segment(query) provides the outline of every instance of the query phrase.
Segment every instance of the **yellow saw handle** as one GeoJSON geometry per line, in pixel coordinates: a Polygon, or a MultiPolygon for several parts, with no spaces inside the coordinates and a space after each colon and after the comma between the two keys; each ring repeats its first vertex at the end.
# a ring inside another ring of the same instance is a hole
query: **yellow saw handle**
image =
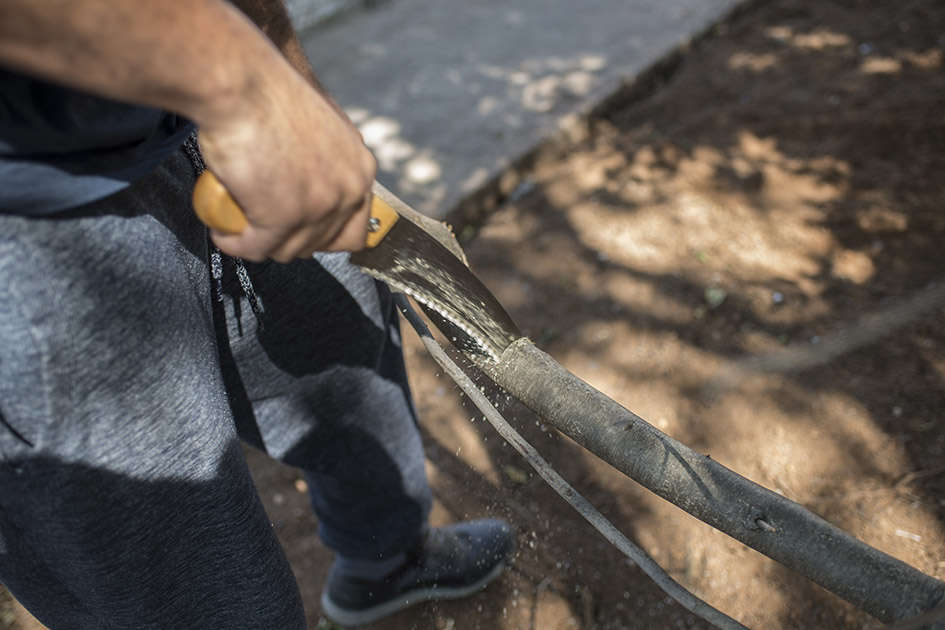
{"type": "MultiPolygon", "coordinates": [[[[198,218],[211,229],[230,234],[239,234],[249,225],[246,216],[220,180],[209,171],[204,171],[197,180],[193,194],[193,205],[198,218]]],[[[399,218],[397,212],[387,203],[377,195],[372,195],[368,233],[365,244],[369,248],[375,247],[387,234],[399,218]]]]}

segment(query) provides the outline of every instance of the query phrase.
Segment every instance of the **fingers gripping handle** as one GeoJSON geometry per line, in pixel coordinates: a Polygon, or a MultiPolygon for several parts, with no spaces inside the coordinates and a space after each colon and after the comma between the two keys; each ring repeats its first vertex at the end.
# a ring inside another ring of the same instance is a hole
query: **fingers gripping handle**
{"type": "MultiPolygon", "coordinates": [[[[375,194],[372,194],[368,232],[365,243],[367,248],[372,248],[378,245],[388,233],[400,217],[396,211],[385,201],[375,194]]],[[[375,187],[380,186],[375,181],[375,187]]]]}
{"type": "MultiPolygon", "coordinates": [[[[248,226],[248,222],[242,210],[221,182],[209,171],[204,171],[197,180],[193,194],[193,205],[198,218],[211,229],[230,234],[239,234],[248,226]]],[[[399,218],[395,210],[377,195],[373,195],[371,203],[369,229],[365,243],[368,248],[374,247],[383,239],[399,218]]]]}
{"type": "Polygon", "coordinates": [[[223,185],[210,171],[204,171],[197,180],[193,193],[193,205],[198,218],[206,225],[212,229],[229,234],[240,234],[248,226],[248,222],[242,210],[223,185]]]}

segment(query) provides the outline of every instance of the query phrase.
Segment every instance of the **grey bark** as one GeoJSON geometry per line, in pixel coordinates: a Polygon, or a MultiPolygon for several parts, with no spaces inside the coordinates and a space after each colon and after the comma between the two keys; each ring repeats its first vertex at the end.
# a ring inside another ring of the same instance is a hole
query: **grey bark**
{"type": "Polygon", "coordinates": [[[395,299],[403,315],[413,327],[434,359],[478,408],[500,436],[515,448],[547,483],[606,539],[629,558],[666,593],[684,607],[716,627],[725,630],[747,630],[745,626],[698,598],[674,580],[640,548],[625,536],[546,462],[532,445],[527,442],[508,422],[491,403],[483,392],[479,390],[468,375],[454,362],[437,342],[423,320],[412,308],[403,294],[396,294],[395,299]]]}
{"type": "Polygon", "coordinates": [[[799,505],[743,477],[657,430],[633,413],[573,375],[524,338],[512,344],[488,373],[493,380],[556,428],[640,484],[699,519],[804,576],[883,621],[902,619],[930,610],[945,600],[945,584],[890,556],[863,543],[799,505]]]}

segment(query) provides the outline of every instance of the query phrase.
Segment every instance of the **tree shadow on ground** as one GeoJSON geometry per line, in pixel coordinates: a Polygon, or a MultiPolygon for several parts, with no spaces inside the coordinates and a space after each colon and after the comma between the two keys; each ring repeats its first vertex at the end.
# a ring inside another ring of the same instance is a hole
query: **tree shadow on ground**
{"type": "MultiPolygon", "coordinates": [[[[510,575],[503,579],[501,603],[492,605],[503,613],[491,627],[528,628],[563,627],[645,627],[682,625],[695,628],[708,627],[701,620],[668,601],[664,593],[613,548],[521,461],[520,457],[481,419],[467,417],[476,412],[463,406],[460,412],[442,402],[420,409],[425,425],[446,421],[473,422],[486,455],[472,456],[479,466],[471,467],[466,453],[444,444],[448,438],[437,437],[438,430],[423,430],[426,452],[436,471],[433,480],[435,497],[454,521],[484,513],[508,518],[518,530],[518,550],[510,575]],[[601,608],[597,595],[603,583],[619,584],[625,603],[620,603],[617,619],[601,608]],[[506,615],[506,610],[527,605],[526,614],[506,615]],[[482,474],[483,459],[496,474],[482,474]],[[650,615],[646,621],[634,618],[635,611],[650,615]]],[[[542,454],[555,463],[556,468],[584,494],[594,497],[598,509],[620,527],[632,522],[634,518],[649,513],[646,505],[632,496],[611,492],[579,446],[545,426],[531,411],[515,401],[508,402],[489,380],[476,378],[487,395],[530,442],[541,445],[542,454]]],[[[426,356],[410,360],[416,372],[436,372],[436,365],[426,356]]],[[[452,611],[463,610],[464,603],[446,604],[435,605],[438,614],[453,618],[452,611]]],[[[422,405],[431,398],[425,378],[418,395],[422,405]]],[[[468,371],[475,376],[475,368],[467,366],[468,371]]],[[[456,401],[464,401],[464,396],[457,394],[456,401]]],[[[480,615],[475,623],[484,623],[480,615]]]]}
{"type": "MultiPolygon", "coordinates": [[[[859,326],[862,315],[894,306],[945,277],[944,216],[945,122],[940,104],[945,103],[945,10],[936,2],[872,3],[849,1],[815,3],[786,0],[760,4],[694,46],[653,94],[616,96],[592,122],[590,138],[535,164],[531,190],[491,218],[470,250],[472,265],[497,292],[529,337],[599,387],[646,398],[647,388],[667,387],[682,400],[669,422],[692,447],[737,454],[739,436],[725,444],[713,416],[726,408],[704,394],[715,372],[741,357],[805,346],[815,358],[820,345],[859,326]],[[660,342],[684,348],[665,358],[660,342]]],[[[945,520],[945,475],[940,474],[945,435],[939,416],[945,397],[945,338],[939,324],[941,302],[897,321],[846,353],[771,373],[744,376],[731,393],[762,404],[759,422],[781,421],[790,435],[818,434],[825,443],[842,444],[843,480],[808,479],[796,497],[833,522],[899,555],[908,549],[868,523],[883,519],[889,503],[916,504],[936,521],[927,552],[911,554],[932,572],[945,520]]],[[[790,591],[789,601],[815,601],[813,607],[786,607],[776,617],[784,627],[840,627],[864,620],[820,589],[780,569],[769,568],[762,577],[790,591]]],[[[590,491],[599,500],[614,490],[605,484],[590,491]]],[[[629,510],[631,522],[646,521],[629,510]]]]}
{"type": "MultiPolygon", "coordinates": [[[[677,438],[785,494],[860,537],[933,573],[943,553],[945,475],[938,473],[945,447],[940,411],[945,400],[945,336],[939,323],[942,308],[927,309],[852,350],[808,366],[746,375],[713,399],[705,386],[742,357],[801,347],[813,352],[856,327],[862,315],[896,305],[945,275],[943,200],[945,196],[945,139],[944,10],[932,0],[897,3],[776,1],[756,4],[697,43],[645,94],[630,88],[594,114],[588,139],[535,161],[532,190],[491,217],[469,251],[473,269],[492,287],[528,336],[573,371],[677,438]],[[913,535],[912,524],[924,526],[921,543],[889,532],[913,535]]],[[[484,428],[481,459],[493,467],[488,475],[428,423],[466,421],[462,404],[437,394],[437,370],[428,359],[412,357],[436,496],[450,520],[485,514],[506,515],[518,528],[520,553],[514,568],[499,584],[471,601],[428,605],[377,626],[382,628],[435,627],[547,627],[612,628],[701,627],[699,621],[680,612],[533,476],[519,475],[524,464],[484,428]],[[531,609],[513,616],[516,601],[531,609]],[[548,593],[564,604],[549,607],[548,593]]],[[[818,587],[663,507],[566,439],[546,432],[527,411],[511,408],[516,424],[563,475],[683,583],[750,626],[793,628],[861,627],[868,619],[818,587]]],[[[298,540],[313,538],[311,517],[300,517],[298,540]]],[[[283,498],[299,515],[306,509],[301,493],[283,498]]],[[[293,483],[290,470],[279,483],[293,483]]]]}

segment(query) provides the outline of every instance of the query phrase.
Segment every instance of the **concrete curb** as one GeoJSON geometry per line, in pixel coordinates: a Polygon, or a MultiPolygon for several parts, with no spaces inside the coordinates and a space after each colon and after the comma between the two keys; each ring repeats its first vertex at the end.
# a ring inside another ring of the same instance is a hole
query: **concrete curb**
{"type": "Polygon", "coordinates": [[[468,197],[519,162],[519,157],[584,117],[590,109],[640,72],[729,12],[740,0],[598,0],[576,4],[561,0],[519,0],[513,4],[494,0],[472,3],[461,0],[400,0],[373,4],[370,10],[353,11],[302,34],[303,43],[320,79],[357,124],[380,162],[379,179],[400,197],[428,216],[443,218],[468,197]]]}
{"type": "Polygon", "coordinates": [[[539,162],[560,159],[569,147],[589,137],[595,125],[611,113],[651,96],[670,80],[691,50],[701,42],[717,34],[734,20],[763,4],[766,0],[741,0],[718,19],[678,44],[670,51],[654,61],[635,76],[622,79],[617,85],[601,86],[581,109],[562,118],[556,131],[520,155],[482,186],[465,196],[446,213],[444,219],[452,228],[463,246],[471,241],[491,215],[507,202],[525,194],[530,177],[539,162]]]}
{"type": "Polygon", "coordinates": [[[364,0],[285,0],[286,7],[295,28],[299,33],[329,21],[345,12],[358,8],[364,4],[364,0]]]}

